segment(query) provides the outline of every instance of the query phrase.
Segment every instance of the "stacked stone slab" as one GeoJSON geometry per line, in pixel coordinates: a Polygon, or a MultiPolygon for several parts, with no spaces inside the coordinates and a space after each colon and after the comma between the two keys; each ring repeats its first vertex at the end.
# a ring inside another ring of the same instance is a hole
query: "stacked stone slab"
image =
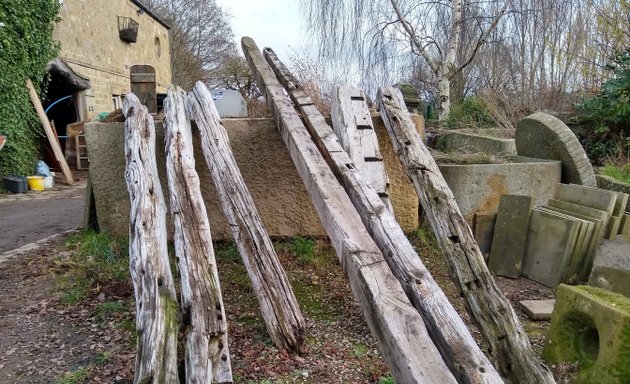
{"type": "Polygon", "coordinates": [[[518,278],[521,272],[523,259],[527,243],[530,214],[533,200],[531,196],[511,195],[503,195],[500,200],[497,217],[494,227],[494,232],[488,264],[489,269],[499,275],[512,278],[518,278]]]}
{"type": "Polygon", "coordinates": [[[525,118],[518,123],[515,138],[516,149],[519,155],[543,159],[561,160],[562,164],[562,183],[572,183],[593,187],[597,186],[594,172],[591,164],[583,148],[573,132],[560,120],[551,115],[543,113],[535,113],[525,118]]]}
{"type": "Polygon", "coordinates": [[[558,184],[554,199],[549,200],[548,205],[536,208],[532,214],[522,274],[533,280],[552,287],[562,282],[586,281],[591,273],[594,257],[603,239],[617,237],[621,229],[622,213],[628,198],[627,194],[572,184],[558,184]]]}
{"type": "Polygon", "coordinates": [[[576,380],[577,384],[595,383],[622,384],[630,383],[630,299],[618,294],[594,287],[560,285],[557,290],[557,296],[545,347],[543,351],[543,357],[548,363],[571,362],[579,362],[579,372],[576,380]]]}

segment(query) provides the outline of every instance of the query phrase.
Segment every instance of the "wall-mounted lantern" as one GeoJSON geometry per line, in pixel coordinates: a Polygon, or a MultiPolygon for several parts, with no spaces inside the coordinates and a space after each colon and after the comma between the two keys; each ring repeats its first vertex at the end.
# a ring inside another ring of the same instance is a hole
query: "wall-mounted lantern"
{"type": "Polygon", "coordinates": [[[118,16],[118,22],[119,38],[124,41],[130,43],[135,43],[137,40],[139,25],[136,21],[129,17],[118,16]]]}

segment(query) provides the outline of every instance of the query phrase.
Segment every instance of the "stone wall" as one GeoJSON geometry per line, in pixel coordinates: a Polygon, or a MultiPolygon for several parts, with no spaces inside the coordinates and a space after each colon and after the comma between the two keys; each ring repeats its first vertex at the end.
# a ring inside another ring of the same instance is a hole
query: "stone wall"
{"type": "MultiPolygon", "coordinates": [[[[321,237],[325,235],[305,188],[276,129],[274,119],[224,119],[235,158],[268,232],[272,237],[287,237],[296,235],[321,237]]],[[[90,163],[90,175],[93,185],[100,228],[115,234],[124,235],[128,234],[129,216],[129,201],[124,176],[125,161],[122,123],[89,123],[85,127],[90,163]]],[[[417,196],[396,155],[380,118],[375,118],[374,123],[379,139],[379,143],[391,184],[391,197],[397,219],[404,230],[410,232],[418,226],[418,203],[417,196]]],[[[212,230],[213,238],[218,240],[230,238],[231,236],[198,144],[195,139],[195,154],[199,176],[212,230]]],[[[166,200],[168,196],[165,180],[165,164],[162,125],[158,122],[156,143],[159,169],[166,200]]]]}
{"type": "Polygon", "coordinates": [[[114,108],[112,95],[123,95],[130,92],[130,68],[137,64],[145,64],[153,66],[156,71],[157,91],[164,94],[171,81],[171,62],[169,30],[163,25],[144,11],[139,12],[140,7],[130,0],[65,0],[60,15],[61,21],[54,27],[53,38],[61,43],[60,58],[66,62],[76,73],[90,80],[91,88],[85,91],[87,118],[92,119],[100,112],[111,112],[114,108]],[[129,17],[139,23],[138,42],[128,43],[120,40],[118,30],[118,16],[129,17]]]}

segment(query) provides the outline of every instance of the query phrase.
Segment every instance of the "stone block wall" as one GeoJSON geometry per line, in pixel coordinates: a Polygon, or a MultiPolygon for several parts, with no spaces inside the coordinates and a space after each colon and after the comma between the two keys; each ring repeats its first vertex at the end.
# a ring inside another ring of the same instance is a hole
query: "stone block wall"
{"type": "MultiPolygon", "coordinates": [[[[272,119],[224,119],[223,122],[229,135],[231,147],[244,179],[269,234],[274,237],[305,236],[321,237],[326,236],[304,186],[272,119]]],[[[85,128],[90,162],[90,176],[93,185],[99,224],[102,230],[119,235],[127,235],[129,223],[129,200],[124,177],[125,164],[123,123],[88,123],[85,128]]],[[[404,230],[410,232],[418,226],[418,201],[417,196],[393,148],[380,118],[374,118],[374,124],[379,140],[380,147],[391,184],[390,193],[396,217],[404,230]]],[[[194,151],[203,194],[209,217],[213,238],[219,240],[232,238],[226,222],[209,173],[202,156],[198,140],[195,140],[194,151]]],[[[164,193],[168,206],[168,193],[165,174],[164,139],[161,123],[156,123],[156,148],[158,167],[164,193]]]]}
{"type": "Polygon", "coordinates": [[[112,95],[123,95],[130,92],[130,68],[137,64],[145,64],[153,66],[156,71],[157,92],[164,93],[171,80],[170,30],[144,11],[132,0],[64,0],[60,14],[61,21],[55,27],[52,37],[62,45],[59,57],[63,60],[78,74],[90,80],[91,88],[85,91],[87,118],[92,119],[100,112],[109,112],[114,109],[112,95]],[[129,17],[139,23],[138,42],[128,43],[120,40],[118,30],[118,16],[129,17]]]}

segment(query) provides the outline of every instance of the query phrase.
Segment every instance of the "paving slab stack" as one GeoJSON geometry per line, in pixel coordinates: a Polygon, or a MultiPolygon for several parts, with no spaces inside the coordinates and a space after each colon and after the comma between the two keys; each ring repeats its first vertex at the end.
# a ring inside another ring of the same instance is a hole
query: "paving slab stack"
{"type": "Polygon", "coordinates": [[[620,248],[630,255],[630,243],[623,242],[627,219],[624,211],[628,198],[628,194],[572,184],[559,184],[554,197],[546,206],[537,207],[532,210],[521,274],[530,279],[551,287],[555,287],[562,282],[569,283],[583,282],[588,280],[593,266],[593,262],[603,240],[618,240],[622,243],[620,248]]]}

